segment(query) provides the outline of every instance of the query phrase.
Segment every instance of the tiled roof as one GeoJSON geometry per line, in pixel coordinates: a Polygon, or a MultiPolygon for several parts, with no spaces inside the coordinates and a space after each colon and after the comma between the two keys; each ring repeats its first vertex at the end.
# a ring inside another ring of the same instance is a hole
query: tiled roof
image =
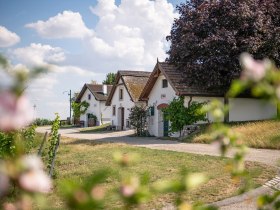
{"type": "Polygon", "coordinates": [[[140,94],[141,94],[148,80],[151,73],[152,72],[136,71],[129,71],[122,70],[117,72],[116,82],[113,87],[111,92],[107,100],[106,105],[109,106],[113,97],[115,91],[118,85],[119,80],[122,80],[127,91],[130,96],[132,101],[135,102],[139,101],[140,94]]]}
{"type": "Polygon", "coordinates": [[[160,73],[162,73],[166,78],[178,96],[223,96],[224,94],[222,90],[206,89],[205,88],[200,86],[200,87],[192,85],[188,85],[187,81],[188,79],[186,73],[185,73],[179,69],[174,65],[166,62],[157,62],[157,63],[143,91],[140,96],[140,100],[147,100],[152,89],[160,73]]]}
{"type": "Polygon", "coordinates": [[[83,87],[76,100],[76,102],[80,102],[80,101],[86,90],[87,89],[91,90],[90,91],[93,95],[97,101],[106,101],[112,89],[112,85],[107,85],[107,92],[106,96],[103,92],[103,85],[99,84],[85,84],[83,87]]]}

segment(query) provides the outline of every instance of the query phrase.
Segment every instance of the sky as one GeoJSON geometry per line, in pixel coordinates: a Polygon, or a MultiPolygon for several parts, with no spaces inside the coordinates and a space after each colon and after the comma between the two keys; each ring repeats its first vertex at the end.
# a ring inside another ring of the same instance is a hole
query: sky
{"type": "Polygon", "coordinates": [[[29,67],[51,64],[52,68],[48,73],[36,79],[27,87],[27,94],[31,103],[35,107],[36,117],[52,119],[55,112],[59,113],[62,119],[66,119],[69,115],[69,90],[73,92],[79,92],[84,84],[93,80],[102,83],[107,73],[122,70],[135,70],[152,71],[157,59],[164,61],[167,56],[166,52],[170,46],[165,39],[170,32],[174,18],[179,17],[175,6],[185,1],[183,0],[79,0],[0,0],[0,53],[6,56],[13,65],[23,65],[29,67]]]}

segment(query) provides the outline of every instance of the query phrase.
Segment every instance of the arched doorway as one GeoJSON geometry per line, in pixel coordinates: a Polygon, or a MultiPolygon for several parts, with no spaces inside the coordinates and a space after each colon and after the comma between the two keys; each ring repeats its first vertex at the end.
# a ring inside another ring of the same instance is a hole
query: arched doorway
{"type": "Polygon", "coordinates": [[[87,114],[87,121],[88,127],[91,127],[96,126],[96,117],[92,114],[87,114]]]}
{"type": "Polygon", "coordinates": [[[168,104],[162,103],[164,104],[160,104],[157,106],[158,112],[158,135],[161,136],[169,136],[169,121],[167,120],[165,120],[164,113],[163,115],[162,109],[168,107],[168,104]]]}

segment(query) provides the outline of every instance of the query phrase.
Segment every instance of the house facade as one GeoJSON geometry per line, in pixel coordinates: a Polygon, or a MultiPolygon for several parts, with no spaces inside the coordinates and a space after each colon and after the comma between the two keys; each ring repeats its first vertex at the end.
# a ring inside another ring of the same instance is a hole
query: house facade
{"type": "MultiPolygon", "coordinates": [[[[143,91],[140,96],[140,100],[146,101],[150,109],[148,120],[148,130],[151,135],[160,137],[168,135],[169,125],[170,122],[164,120],[162,108],[167,107],[170,102],[176,97],[183,96],[186,107],[190,101],[205,102],[209,102],[213,100],[220,100],[223,104],[228,104],[230,108],[228,116],[225,116],[225,121],[231,122],[244,121],[249,121],[271,119],[277,115],[277,107],[273,105],[258,99],[248,97],[238,98],[230,98],[225,100],[224,94],[219,91],[209,90],[206,91],[199,88],[188,87],[183,79],[186,76],[178,70],[175,66],[164,62],[157,62],[157,63],[143,91]]],[[[212,115],[207,114],[208,121],[213,121],[212,115]]],[[[174,134],[176,137],[178,134],[174,134]]]]}
{"type": "Polygon", "coordinates": [[[106,105],[106,101],[111,91],[112,85],[89,84],[85,84],[82,89],[77,98],[76,97],[76,102],[79,103],[85,101],[89,103],[89,106],[85,114],[81,115],[80,118],[81,121],[84,121],[84,126],[87,127],[109,123],[111,122],[111,108],[107,106],[106,105]],[[93,120],[93,115],[96,116],[96,120],[93,120]]]}
{"type": "Polygon", "coordinates": [[[112,88],[112,90],[107,99],[106,105],[111,107],[111,124],[116,127],[117,130],[126,130],[131,128],[129,118],[131,108],[137,105],[141,106],[146,104],[145,102],[139,101],[139,97],[146,84],[150,76],[150,72],[136,71],[118,71],[116,78],[116,82],[112,88]]]}

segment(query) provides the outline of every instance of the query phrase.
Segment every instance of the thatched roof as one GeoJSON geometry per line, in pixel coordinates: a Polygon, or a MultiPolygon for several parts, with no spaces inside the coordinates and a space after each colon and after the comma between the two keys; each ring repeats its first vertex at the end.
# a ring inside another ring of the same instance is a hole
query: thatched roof
{"type": "Polygon", "coordinates": [[[106,102],[106,105],[109,106],[111,105],[111,101],[115,92],[116,89],[119,84],[120,79],[121,80],[125,87],[132,101],[135,102],[139,101],[139,98],[148,80],[151,73],[152,72],[136,71],[128,71],[120,70],[122,71],[118,71],[116,79],[116,81],[108,98],[106,102]]]}

